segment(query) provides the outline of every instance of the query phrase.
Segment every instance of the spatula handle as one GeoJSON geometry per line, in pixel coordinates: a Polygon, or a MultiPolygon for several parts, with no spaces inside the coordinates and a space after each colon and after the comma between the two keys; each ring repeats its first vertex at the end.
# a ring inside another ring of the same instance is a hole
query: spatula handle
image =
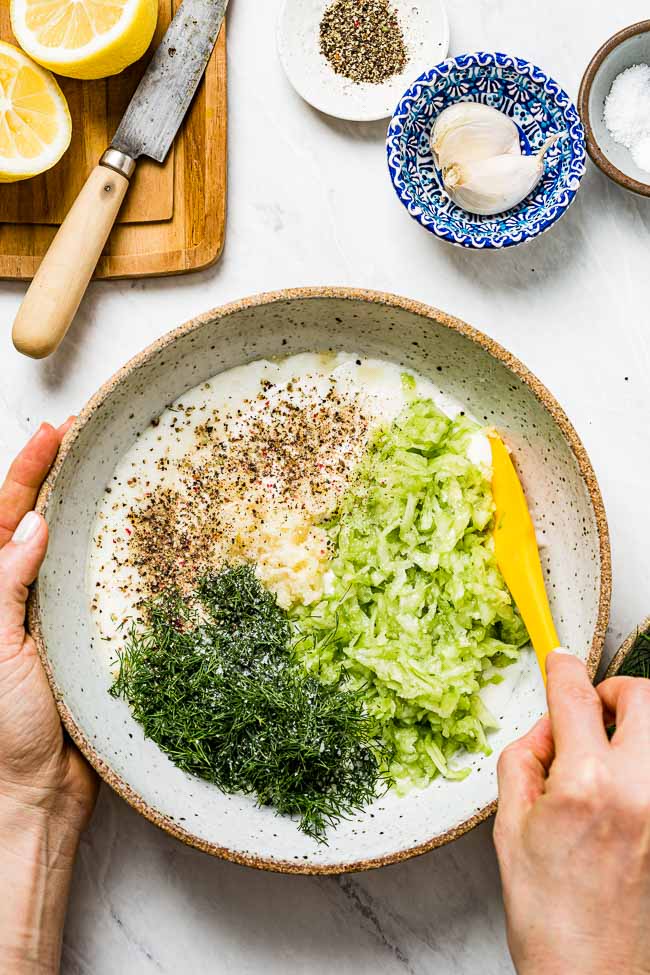
{"type": "Polygon", "coordinates": [[[14,322],[12,336],[14,345],[19,352],[37,359],[50,355],[57,347],[66,333],[76,313],[112,228],[129,185],[129,178],[100,162],[91,173],[59,229],[41,263],[24,298],[14,322]]]}

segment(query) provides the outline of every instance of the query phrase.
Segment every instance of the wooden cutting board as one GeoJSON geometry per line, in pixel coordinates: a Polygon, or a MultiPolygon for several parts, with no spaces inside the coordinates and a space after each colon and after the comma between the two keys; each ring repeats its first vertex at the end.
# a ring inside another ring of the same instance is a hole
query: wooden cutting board
{"type": "MultiPolygon", "coordinates": [[[[144,159],[139,163],[120,215],[95,272],[94,278],[136,277],[180,273],[203,268],[216,261],[222,250],[225,231],[227,147],[226,40],[224,25],[193,103],[168,158],[162,166],[144,159]]],[[[0,278],[30,279],[80,188],[106,148],[151,55],[167,27],[179,0],[160,0],[159,24],[149,53],[139,62],[116,77],[89,82],[58,78],[69,104],[73,126],[72,143],[62,160],[47,173],[33,179],[0,186],[0,278]]],[[[8,0],[0,0],[0,38],[15,43],[9,21],[8,0]]]]}

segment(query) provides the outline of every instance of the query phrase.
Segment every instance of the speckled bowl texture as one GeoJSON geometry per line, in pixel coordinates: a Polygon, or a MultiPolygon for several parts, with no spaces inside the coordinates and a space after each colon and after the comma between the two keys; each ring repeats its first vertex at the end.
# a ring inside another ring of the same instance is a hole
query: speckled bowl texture
{"type": "Polygon", "coordinates": [[[366,811],[330,832],[329,845],[318,845],[300,832],[295,821],[276,816],[271,808],[258,808],[250,797],[224,795],[215,788],[178,770],[142,733],[124,702],[109,697],[110,673],[93,627],[85,581],[88,545],[97,508],[117,462],[151,420],[184,391],[226,369],[264,357],[289,355],[304,351],[345,350],[401,363],[432,379],[442,391],[459,399],[481,420],[496,425],[513,448],[538,527],[551,604],[561,638],[595,672],[601,654],[610,601],[610,557],[607,527],[599,489],[586,453],[563,411],[543,385],[503,348],[465,324],[428,306],[381,293],[343,289],[302,289],[254,297],[211,311],[162,338],[128,363],[90,401],[67,436],[37,505],[50,525],[50,549],[30,603],[29,619],[67,731],[103,778],[143,815],[176,837],[207,852],[255,867],[294,873],[332,873],[376,867],[422,853],[451,840],[486,818],[496,808],[496,759],[505,745],[526,731],[545,709],[542,683],[532,651],[524,651],[499,687],[490,688],[485,700],[501,723],[491,739],[493,755],[471,757],[472,774],[462,784],[438,780],[427,789],[401,798],[391,792],[366,811]]]}
{"type": "Polygon", "coordinates": [[[611,179],[623,187],[642,196],[650,197],[650,175],[636,165],[629,150],[612,139],[604,120],[604,104],[613,82],[620,73],[636,64],[650,63],[650,20],[645,20],[625,28],[615,34],[602,45],[591,60],[582,79],[578,97],[578,108],[585,129],[587,150],[592,161],[611,179]]]}
{"type": "Polygon", "coordinates": [[[431,233],[454,245],[475,249],[500,249],[529,241],[546,231],[565,213],[574,198],[585,170],[585,150],[583,129],[575,107],[566,92],[537,66],[521,58],[499,53],[477,52],[445,60],[418,78],[401,99],[390,124],[387,141],[388,166],[397,196],[412,217],[431,233]],[[543,177],[531,194],[513,209],[494,216],[480,216],[469,213],[452,202],[443,187],[441,173],[435,165],[430,145],[430,136],[437,117],[446,108],[459,102],[479,102],[495,108],[511,117],[518,127],[522,153],[536,153],[549,136],[558,133],[564,134],[545,154],[543,177]]]}
{"type": "Polygon", "coordinates": [[[630,652],[638,636],[643,633],[650,632],[650,616],[648,616],[636,627],[631,632],[624,641],[615,655],[612,659],[605,674],[605,678],[615,676],[619,671],[625,659],[630,652]]]}

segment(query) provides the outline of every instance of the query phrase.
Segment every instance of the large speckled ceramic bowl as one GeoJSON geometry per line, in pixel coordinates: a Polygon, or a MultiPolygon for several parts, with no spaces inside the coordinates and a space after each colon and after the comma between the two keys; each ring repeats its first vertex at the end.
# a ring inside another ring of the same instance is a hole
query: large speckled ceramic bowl
{"type": "Polygon", "coordinates": [[[203,850],[248,865],[289,872],[330,873],[369,868],[395,862],[443,844],[485,819],[496,807],[496,759],[505,745],[527,730],[545,708],[542,683],[532,651],[523,651],[519,663],[506,671],[504,683],[490,689],[486,701],[501,723],[491,740],[493,755],[471,757],[472,773],[462,784],[440,780],[403,798],[389,792],[364,813],[330,832],[329,845],[319,845],[302,834],[294,821],[276,816],[271,808],[258,808],[250,797],[224,795],[213,786],[180,772],[142,733],[125,703],[109,696],[110,675],[93,628],[85,582],[87,550],[96,511],[116,463],[164,406],[189,388],[223,370],[263,357],[336,349],[392,360],[428,375],[444,392],[459,398],[480,419],[498,426],[514,450],[538,526],[551,602],[561,639],[595,671],[601,654],[610,600],[610,559],[607,528],[600,494],[587,454],[561,408],[540,382],[502,348],[466,325],[430,307],[380,293],[334,289],[288,291],[248,299],[205,314],[174,331],[133,359],[91,399],[67,437],[38,503],[50,526],[50,550],[30,605],[29,617],[66,729],[104,779],[143,815],[176,837],[203,850]]]}

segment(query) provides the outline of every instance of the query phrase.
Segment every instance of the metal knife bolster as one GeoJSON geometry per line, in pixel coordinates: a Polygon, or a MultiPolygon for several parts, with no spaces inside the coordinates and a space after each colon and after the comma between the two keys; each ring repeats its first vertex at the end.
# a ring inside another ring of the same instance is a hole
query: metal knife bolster
{"type": "Polygon", "coordinates": [[[110,147],[103,154],[99,161],[99,164],[114,171],[123,175],[126,179],[130,179],[136,167],[136,161],[130,156],[120,151],[110,147]]]}

